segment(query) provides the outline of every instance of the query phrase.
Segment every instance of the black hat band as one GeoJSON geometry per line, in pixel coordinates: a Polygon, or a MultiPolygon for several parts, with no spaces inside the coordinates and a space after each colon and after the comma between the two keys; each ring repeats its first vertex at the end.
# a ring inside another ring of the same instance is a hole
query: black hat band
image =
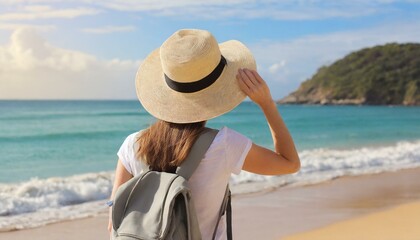
{"type": "Polygon", "coordinates": [[[190,93],[197,92],[206,88],[212,85],[220,76],[224,68],[226,64],[227,66],[227,62],[223,55],[221,55],[221,59],[219,63],[216,67],[210,74],[203,78],[197,81],[187,83],[174,81],[165,74],[164,75],[166,83],[170,88],[178,92],[185,93],[190,93]]]}

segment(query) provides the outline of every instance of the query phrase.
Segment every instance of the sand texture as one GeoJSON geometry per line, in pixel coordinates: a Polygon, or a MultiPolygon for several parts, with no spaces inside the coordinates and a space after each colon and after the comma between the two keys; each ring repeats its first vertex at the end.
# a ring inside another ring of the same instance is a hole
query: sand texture
{"type": "Polygon", "coordinates": [[[404,204],[391,209],[361,217],[333,224],[323,228],[289,237],[286,237],[285,240],[339,240],[370,239],[368,240],[395,240],[399,239],[408,240],[420,240],[420,201],[418,202],[404,204]]]}

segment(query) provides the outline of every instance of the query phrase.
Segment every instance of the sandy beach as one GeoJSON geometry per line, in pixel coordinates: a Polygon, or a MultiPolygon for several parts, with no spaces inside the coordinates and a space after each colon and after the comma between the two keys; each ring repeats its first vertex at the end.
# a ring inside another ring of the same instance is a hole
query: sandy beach
{"type": "Polygon", "coordinates": [[[420,239],[420,230],[419,226],[420,214],[420,201],[412,203],[404,204],[391,209],[361,217],[336,223],[323,228],[285,238],[285,240],[324,240],[333,239],[348,240],[361,239],[394,240],[398,239],[411,240],[416,240],[420,239]]]}
{"type": "MultiPolygon", "coordinates": [[[[405,236],[398,239],[419,239],[420,230],[410,227],[419,222],[420,200],[420,168],[370,175],[340,178],[329,182],[309,186],[280,188],[270,192],[237,196],[233,197],[233,230],[235,239],[362,239],[392,239],[374,235],[377,229],[381,229],[381,233],[387,236],[405,236]],[[360,234],[351,238],[341,238],[341,236],[351,236],[356,226],[360,234]],[[396,224],[402,227],[388,227],[396,224]]],[[[108,218],[107,213],[104,212],[95,217],[52,224],[38,228],[10,232],[0,233],[0,239],[12,239],[16,240],[31,239],[55,240],[78,239],[109,239],[106,229],[108,218]]]]}

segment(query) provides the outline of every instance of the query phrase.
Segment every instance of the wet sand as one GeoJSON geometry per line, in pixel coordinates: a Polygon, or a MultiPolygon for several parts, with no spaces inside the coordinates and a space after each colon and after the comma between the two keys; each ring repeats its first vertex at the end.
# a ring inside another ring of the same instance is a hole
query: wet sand
{"type": "Polygon", "coordinates": [[[384,210],[402,204],[420,200],[420,168],[362,176],[346,177],[320,184],[309,186],[277,190],[273,192],[258,196],[238,197],[233,208],[234,214],[234,232],[237,239],[281,239],[286,236],[319,228],[340,221],[384,210]]]}

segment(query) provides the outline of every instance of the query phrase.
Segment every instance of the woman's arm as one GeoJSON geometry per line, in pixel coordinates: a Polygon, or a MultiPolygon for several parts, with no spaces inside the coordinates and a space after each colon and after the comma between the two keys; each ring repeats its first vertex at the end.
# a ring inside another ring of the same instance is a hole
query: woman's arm
{"type": "MultiPolygon", "coordinates": [[[[113,200],[116,192],[119,186],[126,182],[133,177],[126,169],[122,163],[121,164],[121,160],[118,160],[118,161],[115,173],[115,178],[112,193],[110,199],[113,200]]],[[[109,218],[108,231],[111,232],[112,228],[112,207],[110,207],[109,210],[109,218]]]]}
{"type": "Polygon", "coordinates": [[[262,109],[267,120],[271,133],[275,149],[275,151],[253,144],[244,162],[243,170],[259,174],[268,175],[274,175],[292,173],[297,172],[300,168],[300,160],[292,138],[284,122],[277,109],[276,104],[272,98],[268,86],[256,71],[245,69],[240,69],[237,75],[237,79],[240,87],[243,92],[262,109]]]}

